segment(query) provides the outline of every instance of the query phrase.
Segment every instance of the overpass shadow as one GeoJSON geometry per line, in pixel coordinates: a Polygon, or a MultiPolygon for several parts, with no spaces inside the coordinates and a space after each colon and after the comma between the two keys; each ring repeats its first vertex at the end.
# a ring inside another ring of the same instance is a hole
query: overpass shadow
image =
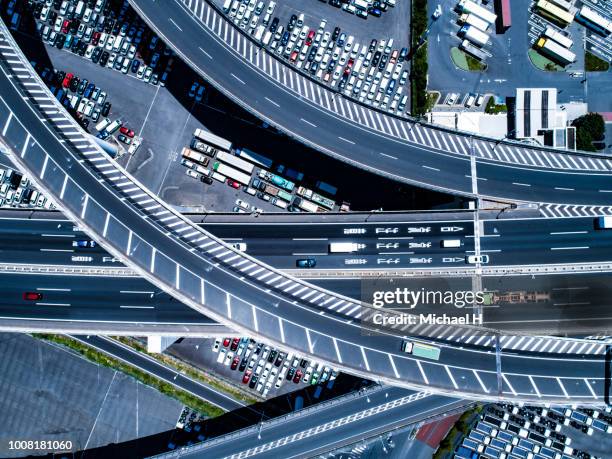
{"type": "Polygon", "coordinates": [[[111,443],[105,446],[71,453],[55,454],[49,454],[45,456],[30,456],[40,458],[103,459],[142,458],[158,454],[194,444],[236,431],[291,412],[296,408],[312,406],[320,402],[353,392],[373,384],[372,382],[344,374],[340,374],[330,389],[325,388],[317,399],[315,395],[318,386],[311,386],[236,410],[215,418],[209,419],[192,425],[190,432],[180,429],[175,429],[144,437],[120,443],[111,443]]]}

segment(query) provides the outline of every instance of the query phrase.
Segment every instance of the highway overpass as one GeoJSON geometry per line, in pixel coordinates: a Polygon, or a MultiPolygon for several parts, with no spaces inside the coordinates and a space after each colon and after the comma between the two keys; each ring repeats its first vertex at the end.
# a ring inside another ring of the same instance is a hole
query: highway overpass
{"type": "Polygon", "coordinates": [[[354,311],[361,308],[370,315],[373,311],[349,298],[291,277],[229,246],[183,217],[130,176],[99,149],[57,102],[35,73],[2,24],[0,30],[0,137],[18,166],[26,171],[37,186],[60,204],[64,213],[95,239],[113,256],[134,269],[149,282],[214,320],[236,329],[238,333],[255,337],[286,350],[304,354],[345,371],[401,386],[423,388],[477,398],[511,399],[600,404],[606,392],[603,351],[587,355],[549,352],[568,346],[568,341],[555,338],[540,338],[547,350],[534,355],[527,352],[493,351],[466,343],[442,345],[440,359],[434,361],[401,352],[402,333],[432,336],[473,336],[474,328],[416,326],[387,329],[374,335],[364,333],[363,325],[341,311],[354,311]]]}
{"type": "Polygon", "coordinates": [[[135,10],[185,62],[237,104],[291,136],[324,153],[372,172],[415,185],[466,196],[486,198],[508,202],[513,201],[610,206],[612,161],[605,156],[561,151],[469,135],[389,115],[349,99],[306,76],[262,48],[248,34],[236,27],[214,8],[210,0],[129,0],[135,10]]]}
{"type": "Polygon", "coordinates": [[[327,401],[299,411],[264,422],[260,424],[190,446],[182,447],[179,444],[176,450],[154,456],[155,458],[202,457],[246,458],[250,457],[275,459],[281,457],[302,458],[311,457],[370,438],[400,427],[434,419],[448,413],[456,412],[466,408],[470,402],[434,395],[427,392],[414,392],[399,388],[383,387],[376,387],[327,401]]]}

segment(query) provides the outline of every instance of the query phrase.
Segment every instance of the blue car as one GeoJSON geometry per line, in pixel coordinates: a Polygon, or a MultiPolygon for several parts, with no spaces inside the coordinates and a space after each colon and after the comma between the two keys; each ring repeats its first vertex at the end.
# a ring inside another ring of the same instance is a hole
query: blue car
{"type": "Polygon", "coordinates": [[[134,59],[131,66],[131,71],[132,73],[136,73],[138,70],[140,66],[140,61],[136,59],[134,59]]]}
{"type": "Polygon", "coordinates": [[[296,267],[301,268],[312,268],[316,266],[316,260],[312,258],[307,258],[309,259],[298,259],[296,262],[296,267]]]}

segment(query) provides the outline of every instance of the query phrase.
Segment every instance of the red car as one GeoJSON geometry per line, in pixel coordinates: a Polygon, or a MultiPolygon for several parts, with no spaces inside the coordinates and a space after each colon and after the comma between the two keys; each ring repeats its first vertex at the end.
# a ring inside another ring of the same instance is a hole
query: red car
{"type": "Polygon", "coordinates": [[[68,73],[65,77],[62,83],[62,85],[64,88],[68,88],[74,76],[72,73],[68,73]]]}
{"type": "Polygon", "coordinates": [[[236,370],[241,359],[240,356],[235,356],[231,364],[231,370],[236,370]]]}
{"type": "Polygon", "coordinates": [[[301,370],[297,370],[294,376],[293,381],[295,384],[299,383],[303,375],[303,374],[301,370]]]}
{"type": "Polygon", "coordinates": [[[239,189],[241,185],[240,184],[240,183],[234,180],[230,179],[228,179],[228,185],[236,189],[239,189]]]}
{"type": "Polygon", "coordinates": [[[126,127],[121,127],[120,130],[121,133],[131,138],[133,138],[135,134],[133,130],[129,129],[126,127]]]}
{"type": "Polygon", "coordinates": [[[43,296],[42,295],[41,293],[35,292],[24,292],[23,294],[23,298],[24,300],[33,301],[41,300],[43,296]]]}
{"type": "Polygon", "coordinates": [[[347,63],[347,67],[350,68],[352,68],[354,64],[354,59],[352,58],[350,58],[347,63]]]}
{"type": "Polygon", "coordinates": [[[93,33],[92,38],[92,43],[95,47],[96,46],[98,45],[101,34],[101,32],[97,32],[97,31],[93,33]]]}
{"type": "Polygon", "coordinates": [[[252,374],[252,370],[248,369],[244,374],[243,379],[242,377],[242,382],[243,384],[247,384],[249,381],[252,374]]]}
{"type": "Polygon", "coordinates": [[[66,19],[65,21],[64,19],[62,26],[61,31],[63,34],[67,34],[69,30],[70,25],[70,21],[66,19]]]}
{"type": "Polygon", "coordinates": [[[312,44],[313,39],[315,35],[315,31],[313,30],[311,30],[308,34],[308,35],[305,41],[305,44],[309,46],[312,44]]]}
{"type": "Polygon", "coordinates": [[[238,347],[240,340],[239,338],[233,338],[232,342],[231,347],[230,346],[231,351],[236,351],[238,347]]]}
{"type": "Polygon", "coordinates": [[[223,342],[223,346],[226,347],[228,347],[230,344],[230,338],[225,338],[223,342]]]}

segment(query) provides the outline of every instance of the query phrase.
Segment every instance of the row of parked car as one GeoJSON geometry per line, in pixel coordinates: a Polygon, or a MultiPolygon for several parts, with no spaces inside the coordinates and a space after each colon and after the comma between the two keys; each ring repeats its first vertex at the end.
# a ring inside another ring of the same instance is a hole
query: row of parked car
{"type": "Polygon", "coordinates": [[[10,168],[0,168],[0,207],[31,207],[42,208],[52,210],[57,208],[54,202],[32,187],[28,178],[20,173],[10,168]]]}
{"type": "Polygon", "coordinates": [[[559,459],[570,458],[590,459],[591,455],[586,451],[571,447],[572,439],[562,427],[571,426],[590,436],[595,430],[607,434],[612,433],[612,418],[609,414],[612,410],[606,407],[603,411],[586,408],[533,407],[522,404],[512,405],[502,403],[487,406],[472,430],[455,452],[455,457],[470,459],[477,457],[532,459],[559,459]]]}
{"type": "Polygon", "coordinates": [[[248,384],[251,389],[255,389],[265,397],[269,394],[273,384],[276,389],[280,388],[284,381],[293,381],[293,383],[317,384],[336,379],[337,371],[323,365],[312,362],[295,355],[282,352],[248,338],[229,338],[216,339],[213,345],[213,352],[218,353],[217,362],[244,373],[242,379],[242,384],[248,384]]]}
{"type": "Polygon", "coordinates": [[[70,50],[102,66],[112,68],[125,74],[131,72],[141,80],[155,84],[165,85],[169,76],[173,62],[172,52],[146,26],[130,7],[127,1],[122,2],[117,10],[113,9],[114,2],[97,1],[57,0],[53,2],[47,1],[33,1],[33,16],[38,19],[37,29],[42,39],[52,46],[62,49],[70,50]]]}
{"type": "Polygon", "coordinates": [[[367,104],[396,113],[404,113],[408,102],[408,96],[404,89],[409,77],[408,66],[404,64],[409,52],[408,47],[394,48],[394,38],[378,40],[374,39],[369,44],[360,44],[353,36],[341,31],[340,27],[335,27],[333,31],[326,30],[327,20],[323,19],[317,28],[304,25],[304,14],[293,14],[286,25],[281,25],[278,17],[271,18],[276,4],[272,0],[264,11],[264,5],[256,0],[234,0],[227,11],[228,16],[240,27],[246,30],[272,52],[286,59],[297,68],[346,95],[367,104]]]}
{"type": "Polygon", "coordinates": [[[342,10],[355,15],[363,19],[367,19],[369,15],[376,17],[380,17],[384,11],[387,11],[389,7],[394,7],[396,4],[396,0],[318,0],[324,3],[327,1],[330,5],[338,8],[342,8],[342,10]]]}

